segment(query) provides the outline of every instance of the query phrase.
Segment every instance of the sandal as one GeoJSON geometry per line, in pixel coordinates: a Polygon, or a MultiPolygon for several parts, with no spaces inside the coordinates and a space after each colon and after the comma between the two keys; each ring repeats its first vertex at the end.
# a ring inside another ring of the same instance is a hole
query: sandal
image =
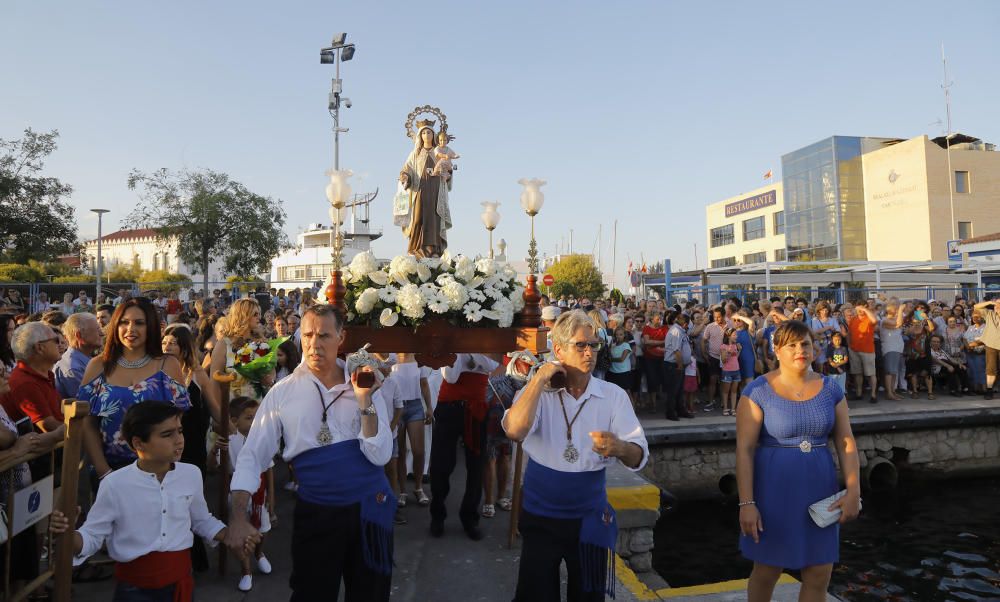
{"type": "Polygon", "coordinates": [[[928,393],[928,400],[936,400],[936,396],[932,393],[928,393]]]}
{"type": "Polygon", "coordinates": [[[497,506],[502,510],[507,511],[511,511],[512,507],[512,499],[505,497],[498,499],[497,506]]]}
{"type": "Polygon", "coordinates": [[[397,504],[399,508],[403,508],[407,506],[408,497],[405,492],[401,492],[398,498],[397,504]]]}
{"type": "Polygon", "coordinates": [[[481,511],[481,515],[485,518],[493,518],[495,515],[495,508],[493,504],[483,504],[481,511]]]}
{"type": "Polygon", "coordinates": [[[421,488],[419,488],[414,490],[414,495],[418,504],[422,506],[426,506],[430,504],[430,499],[421,488]]]}

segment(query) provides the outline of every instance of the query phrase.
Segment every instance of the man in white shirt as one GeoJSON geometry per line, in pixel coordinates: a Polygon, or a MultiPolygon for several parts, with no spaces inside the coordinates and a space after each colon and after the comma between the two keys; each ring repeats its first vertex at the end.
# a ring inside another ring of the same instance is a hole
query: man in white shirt
{"type": "Polygon", "coordinates": [[[601,343],[591,321],[583,311],[570,311],[560,316],[553,330],[554,352],[560,363],[544,363],[515,399],[512,407],[505,413],[502,423],[509,438],[522,442],[529,459],[524,479],[520,530],[523,542],[515,601],[561,600],[559,566],[565,560],[568,574],[567,600],[604,600],[605,592],[613,592],[616,584],[607,579],[608,563],[613,562],[617,530],[614,511],[606,499],[605,467],[615,459],[634,472],[642,468],[649,457],[646,438],[626,392],[616,385],[591,377],[601,343]],[[565,386],[557,390],[551,386],[551,378],[558,372],[565,373],[565,386]]]}
{"type": "MultiPolygon", "coordinates": [[[[391,457],[392,440],[382,392],[358,385],[358,373],[371,370],[368,366],[349,376],[343,363],[336,359],[343,333],[341,320],[331,305],[315,305],[305,312],[301,325],[304,362],[273,387],[262,401],[237,461],[231,485],[233,509],[249,508],[251,492],[256,491],[260,477],[284,440],[283,458],[293,466],[299,484],[292,536],[292,600],[337,600],[343,579],[346,600],[380,601],[389,599],[392,567],[393,519],[397,503],[382,468],[391,457]]],[[[254,530],[244,512],[233,511],[226,543],[236,550],[254,530]]]]}
{"type": "Polygon", "coordinates": [[[430,462],[431,506],[431,536],[442,537],[447,512],[445,502],[450,489],[450,477],[456,465],[457,447],[460,437],[464,441],[466,476],[465,489],[458,516],[468,537],[476,542],[484,537],[479,527],[479,507],[482,495],[482,482],[485,465],[486,429],[488,376],[500,363],[486,355],[459,353],[453,366],[440,369],[443,379],[438,395],[432,434],[430,462]]]}

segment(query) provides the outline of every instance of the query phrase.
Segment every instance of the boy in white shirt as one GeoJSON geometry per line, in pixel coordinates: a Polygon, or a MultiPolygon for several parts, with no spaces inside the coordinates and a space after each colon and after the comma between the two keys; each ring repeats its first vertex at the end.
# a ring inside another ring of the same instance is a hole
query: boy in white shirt
{"type": "MultiPolygon", "coordinates": [[[[190,551],[193,541],[192,530],[206,540],[223,541],[227,527],[209,512],[204,498],[201,472],[197,467],[179,462],[184,445],[180,419],[182,412],[171,404],[149,401],[130,407],[122,421],[122,436],[139,456],[136,462],[110,474],[102,481],[95,501],[84,524],[79,530],[71,531],[69,519],[60,511],[52,511],[50,529],[55,535],[69,531],[77,565],[99,550],[106,541],[109,556],[116,561],[116,599],[141,596],[151,599],[191,600],[194,587],[190,551]]],[[[251,551],[259,539],[257,535],[247,538],[243,549],[251,551]]]]}

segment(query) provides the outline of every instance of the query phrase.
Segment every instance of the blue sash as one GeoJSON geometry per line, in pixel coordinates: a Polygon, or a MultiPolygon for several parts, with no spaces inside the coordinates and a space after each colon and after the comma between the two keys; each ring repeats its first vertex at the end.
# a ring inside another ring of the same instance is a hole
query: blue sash
{"type": "Polygon", "coordinates": [[[362,453],[359,440],[355,439],[315,448],[300,454],[291,461],[299,484],[298,497],[308,503],[331,507],[339,507],[360,504],[363,556],[366,567],[385,575],[390,575],[393,563],[393,527],[397,501],[389,485],[383,468],[373,464],[362,453]]]}
{"type": "Polygon", "coordinates": [[[579,549],[582,568],[583,590],[587,592],[602,591],[613,599],[615,595],[615,548],[618,531],[615,512],[607,500],[605,470],[581,472],[566,472],[550,469],[530,459],[524,474],[523,497],[523,508],[533,514],[556,519],[577,519],[581,521],[579,549]]]}

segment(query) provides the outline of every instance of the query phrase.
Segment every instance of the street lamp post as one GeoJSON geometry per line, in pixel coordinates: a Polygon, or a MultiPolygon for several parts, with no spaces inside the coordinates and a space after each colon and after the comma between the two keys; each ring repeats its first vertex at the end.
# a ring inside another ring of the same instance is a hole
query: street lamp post
{"type": "Polygon", "coordinates": [[[489,258],[494,260],[494,254],[492,233],[499,223],[501,215],[496,210],[501,202],[493,201],[485,201],[481,203],[484,208],[481,218],[482,222],[489,233],[489,258]]]}
{"type": "Polygon", "coordinates": [[[102,218],[104,213],[108,213],[110,210],[102,209],[91,209],[91,212],[96,213],[98,217],[97,255],[95,274],[96,280],[95,303],[101,294],[102,275],[103,269],[102,246],[102,218]]]}
{"type": "Polygon", "coordinates": [[[355,45],[346,43],[346,33],[339,33],[334,35],[330,47],[322,48],[320,54],[322,64],[335,64],[335,76],[331,84],[331,92],[329,97],[328,108],[334,121],[334,169],[339,171],[339,134],[348,132],[350,128],[341,128],[339,120],[339,110],[342,103],[347,108],[353,107],[350,99],[342,96],[342,81],[340,77],[340,62],[352,60],[355,52],[355,45]]]}
{"type": "Polygon", "coordinates": [[[534,229],[534,218],[540,211],[544,203],[544,195],[539,188],[547,183],[543,180],[522,178],[518,182],[524,189],[521,194],[520,201],[522,207],[529,216],[531,221],[531,235],[528,252],[528,263],[529,271],[524,295],[525,306],[520,315],[520,325],[527,327],[537,327],[541,322],[541,311],[538,304],[540,300],[540,294],[537,288],[538,255],[534,229]]]}

